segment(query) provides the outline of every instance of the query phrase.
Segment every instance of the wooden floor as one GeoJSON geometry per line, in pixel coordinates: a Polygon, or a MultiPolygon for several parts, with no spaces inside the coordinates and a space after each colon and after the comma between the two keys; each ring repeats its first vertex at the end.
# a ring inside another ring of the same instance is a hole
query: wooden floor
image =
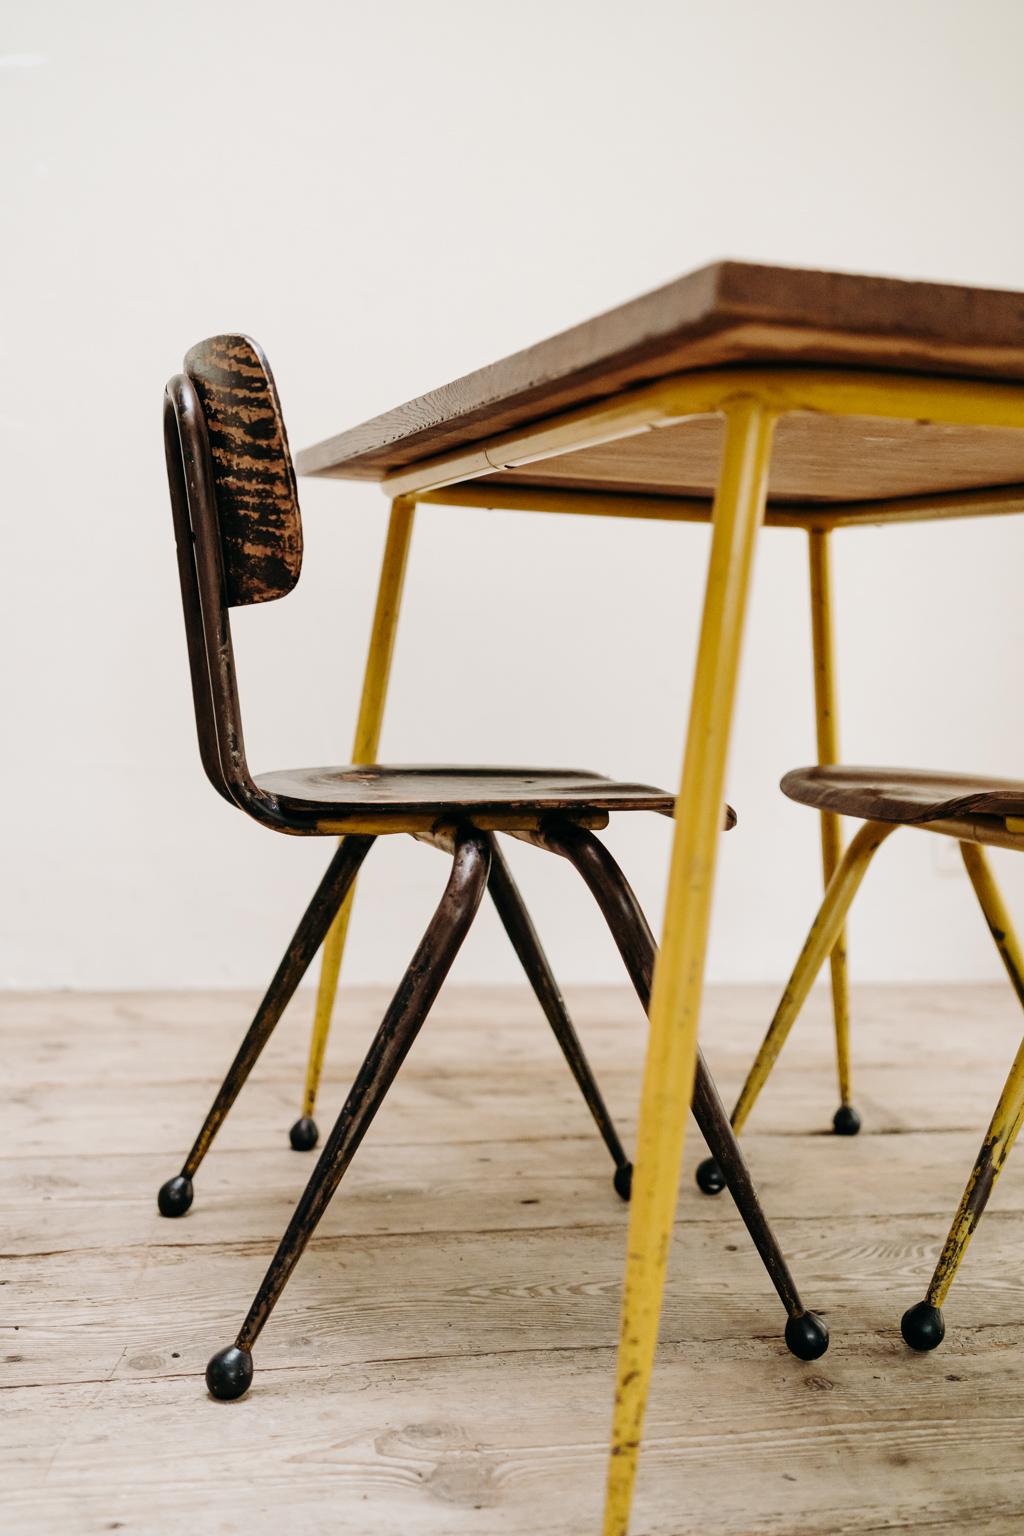
{"type": "MultiPolygon", "coordinates": [[[[534,1004],[521,991],[450,990],[443,998],[258,1346],[253,1391],[235,1405],[211,1402],[201,1380],[207,1356],[232,1339],[312,1161],[288,1149],[285,1132],[296,1112],[309,1000],[297,1002],[203,1168],[192,1213],[177,1223],[158,1218],[154,1194],[187,1149],[254,1000],[237,994],[6,997],[0,1051],[11,1098],[2,1115],[0,1525],[4,1532],[279,1536],[592,1536],[599,1528],[626,1213],[611,1189],[609,1164],[534,1004]]],[[[802,1366],[783,1348],[781,1311],[726,1196],[708,1201],[691,1184],[700,1140],[691,1137],[636,1509],[635,1536],[895,1532],[980,1536],[1024,1530],[1024,1152],[1010,1163],[947,1306],[947,1342],[930,1358],[909,1355],[897,1332],[901,1311],[920,1296],[1022,1026],[1008,987],[864,989],[855,996],[856,1094],[866,1132],[847,1142],[823,1133],[835,1108],[825,998],[812,1000],[745,1139],[763,1197],[808,1303],[828,1316],[833,1344],[823,1360],[802,1366]]],[[[644,1025],[625,991],[571,993],[578,1024],[624,1131],[632,1135],[644,1025]]],[[[775,999],[766,988],[713,991],[703,1033],[725,1097],[735,1090],[775,999]]],[[[332,1050],[323,1118],[334,1110],[383,1003],[383,994],[349,992],[332,1050]]]]}

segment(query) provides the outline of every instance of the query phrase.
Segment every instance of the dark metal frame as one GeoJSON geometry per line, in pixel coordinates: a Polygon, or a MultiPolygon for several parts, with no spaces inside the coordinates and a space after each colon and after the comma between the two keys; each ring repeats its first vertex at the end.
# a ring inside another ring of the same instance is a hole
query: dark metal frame
{"type": "MultiPolygon", "coordinates": [[[[815,1359],[827,1349],[828,1335],[821,1318],[804,1307],[787,1264],[759,1202],[750,1174],[713,1078],[698,1047],[691,1111],[720,1168],[731,1195],[787,1313],[786,1342],[792,1352],[802,1359],[815,1359]]],[[[636,896],[610,851],[588,830],[562,817],[545,819],[540,831],[513,834],[568,859],[587,884],[605,919],[645,1013],[649,1011],[657,945],[636,896]]]]}

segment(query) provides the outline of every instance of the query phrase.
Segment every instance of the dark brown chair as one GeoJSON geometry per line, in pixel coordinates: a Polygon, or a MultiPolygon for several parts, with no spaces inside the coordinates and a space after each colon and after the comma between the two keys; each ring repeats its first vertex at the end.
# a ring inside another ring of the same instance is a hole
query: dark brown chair
{"type": "MultiPolygon", "coordinates": [[[[737,1134],[746,1121],[820,969],[841,934],[848,910],[879,845],[901,825],[957,838],[968,876],[1018,998],[1024,1005],[1024,955],[984,852],[986,845],[1024,851],[1024,782],[935,771],[831,765],[800,768],[785,775],[780,786],[791,799],[816,809],[859,818],[864,822],[833,874],[817,916],[730,1118],[737,1134]]],[[[905,1342],[916,1351],[928,1351],[941,1344],[946,1329],[941,1308],[997,1179],[1024,1120],[1024,1043],[1019,1045],[924,1298],[904,1313],[900,1327],[905,1342]]],[[[713,1156],[699,1166],[696,1180],[705,1193],[716,1194],[725,1184],[713,1156]]],[[[852,1105],[843,1102],[834,1127],[847,1136],[860,1130],[860,1119],[852,1105]]]]}
{"type": "MultiPolygon", "coordinates": [[[[221,1124],[317,950],[377,836],[403,831],[449,852],[453,863],[441,901],[379,1028],[234,1344],[214,1355],[205,1374],[210,1393],[225,1400],[243,1395],[251,1380],[253,1346],[415,1038],[488,890],[615,1163],[614,1189],[628,1200],[632,1171],[525,907],[496,842],[496,831],[511,833],[570,859],[594,892],[645,1007],[655,958],[654,941],[623,873],[593,833],[617,809],[672,813],[673,797],[659,790],[573,770],[352,765],[251,775],[246,761],[229,622],[229,608],[281,598],[298,582],[303,549],[294,474],[276,392],[264,354],[249,338],[215,337],[191,349],[165,396],[165,443],[200,754],[205,771],[219,794],[268,828],[293,835],[343,837],[275,974],[180,1173],[160,1188],[158,1209],[167,1217],[183,1216],[193,1202],[193,1178],[221,1124]]],[[[693,1109],[788,1314],[786,1341],[800,1358],[814,1359],[827,1348],[828,1333],[816,1315],[804,1308],[753,1189],[713,1082],[699,1061],[693,1109]]]]}

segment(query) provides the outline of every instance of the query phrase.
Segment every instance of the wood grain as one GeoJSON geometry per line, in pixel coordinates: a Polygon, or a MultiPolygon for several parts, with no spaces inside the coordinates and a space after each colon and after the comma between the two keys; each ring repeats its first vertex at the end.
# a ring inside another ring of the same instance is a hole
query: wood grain
{"type": "Polygon", "coordinates": [[[1024,816],[1024,781],[944,771],[842,765],[812,766],[789,771],[780,783],[785,793],[798,802],[840,814],[908,825],[977,816],[1002,818],[1024,816]]]}
{"type": "Polygon", "coordinates": [[[300,576],[302,556],[302,531],[295,479],[286,430],[268,360],[254,341],[242,335],[223,335],[210,338],[189,349],[183,367],[194,385],[203,408],[212,459],[227,606],[242,605],[277,599],[291,591],[300,576]]]}
{"type": "MultiPolygon", "coordinates": [[[[300,473],[376,480],[399,467],[674,373],[737,363],[831,364],[1024,381],[1024,294],[1020,293],[725,261],[697,271],[305,450],[297,458],[300,473]]],[[[986,434],[944,440],[935,429],[924,429],[918,453],[913,428],[892,437],[875,422],[848,427],[843,457],[851,459],[858,489],[847,489],[838,468],[830,470],[837,437],[831,425],[820,438],[820,420],[791,430],[806,439],[799,453],[778,456],[776,476],[788,496],[851,497],[911,493],[916,479],[920,491],[1019,480],[1020,451],[1015,444],[986,441],[986,434]],[[876,446],[883,463],[873,480],[865,447],[876,446]],[[945,482],[944,472],[988,476],[945,482]],[[910,459],[898,471],[891,466],[897,457],[910,459]],[[939,471],[930,466],[936,452],[942,461],[939,471]]],[[[672,448],[639,442],[628,451],[644,459],[646,450],[677,455],[669,469],[635,472],[631,484],[706,488],[714,435],[680,428],[672,448]],[[693,443],[694,468],[685,460],[693,443]]],[[[590,483],[623,487],[618,453],[590,483]]]]}
{"type": "MultiPolygon", "coordinates": [[[[239,1405],[215,1405],[202,1394],[202,1365],[238,1322],[310,1165],[286,1146],[305,1033],[284,1023],[201,1174],[192,1212],[175,1224],[157,1217],[153,1192],[190,1138],[254,1000],[242,994],[29,995],[0,998],[0,1034],[12,1100],[0,1118],[0,1280],[0,1493],[5,1527],[21,1535],[262,1536],[397,1532],[415,1536],[584,1536],[598,1528],[626,1214],[611,1190],[604,1154],[533,999],[520,989],[447,990],[260,1343],[257,1384],[239,1405]]],[[[911,1358],[898,1338],[898,1316],[926,1278],[1021,1027],[1018,1006],[1004,986],[856,990],[853,1017],[863,1134],[852,1142],[822,1134],[834,1104],[827,997],[813,996],[744,1139],[764,1200],[807,1298],[827,1313],[834,1341],[825,1359],[802,1368],[784,1350],[778,1304],[729,1204],[700,1197],[690,1174],[703,1148],[691,1137],[638,1496],[636,1536],[811,1536],[906,1532],[1010,1536],[1024,1519],[1024,1412],[1008,1388],[1024,1354],[1024,1160],[1010,1161],[948,1306],[949,1336],[936,1356],[911,1358]]],[[[570,1006],[615,1111],[628,1123],[638,1092],[643,1021],[625,990],[567,989],[570,1006]]],[[[741,1078],[775,1000],[775,988],[712,989],[704,1021],[708,1059],[729,1092],[741,1078]]],[[[337,1105],[387,997],[350,989],[329,1067],[325,1106],[337,1105]]]]}
{"type": "MultiPolygon", "coordinates": [[[[428,820],[466,810],[471,816],[536,815],[539,811],[576,810],[584,811],[644,810],[671,815],[675,799],[670,793],[646,785],[613,781],[595,773],[566,769],[367,764],[341,767],[327,766],[274,771],[257,777],[256,786],[275,797],[286,810],[297,815],[346,810],[423,817],[428,820]]],[[[735,823],[735,813],[726,808],[727,824],[735,823]]]]}
{"type": "MultiPolygon", "coordinates": [[[[478,1359],[278,1369],[242,1409],[218,1412],[216,1431],[197,1432],[198,1404],[187,1375],[39,1388],[13,1394],[9,1433],[19,1447],[6,1506],[18,1532],[108,1532],[114,1520],[130,1533],[193,1536],[198,1532],[321,1535],[323,1531],[502,1536],[518,1533],[586,1536],[598,1528],[611,1351],[563,1350],[478,1359]],[[44,1439],[34,1427],[44,1418],[58,1429],[44,1439]]],[[[691,1344],[665,1347],[647,1415],[649,1438],[634,1523],[639,1536],[822,1536],[826,1532],[1013,1532],[1024,1500],[1020,1452],[1022,1409],[1005,1393],[1006,1333],[996,1333],[989,1352],[948,1356],[941,1372],[914,1371],[882,1412],[878,1383],[889,1380],[903,1361],[877,1339],[836,1346],[811,1371],[791,1372],[781,1354],[761,1339],[739,1348],[691,1344]],[[974,1428],[968,1465],[950,1452],[969,1425],[974,1428]],[[736,1425],[738,1378],[743,1380],[748,1422],[736,1425]]]]}
{"type": "MultiPolygon", "coordinates": [[[[1015,484],[1024,481],[1024,432],[917,422],[797,414],[783,418],[775,431],[769,489],[771,498],[783,504],[869,501],[1015,484]]],[[[717,482],[723,436],[721,419],[705,417],[589,449],[581,449],[491,477],[496,483],[699,497],[713,496],[717,482]]]]}

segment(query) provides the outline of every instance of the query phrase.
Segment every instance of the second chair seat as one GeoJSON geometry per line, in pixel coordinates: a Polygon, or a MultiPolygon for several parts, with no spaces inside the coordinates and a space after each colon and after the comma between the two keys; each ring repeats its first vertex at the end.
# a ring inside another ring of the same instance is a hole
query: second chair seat
{"type": "Polygon", "coordinates": [[[798,768],[784,775],[780,787],[789,798],[818,809],[869,820],[914,824],[972,816],[1024,816],[1024,782],[969,774],[897,768],[833,765],[798,768]]]}

